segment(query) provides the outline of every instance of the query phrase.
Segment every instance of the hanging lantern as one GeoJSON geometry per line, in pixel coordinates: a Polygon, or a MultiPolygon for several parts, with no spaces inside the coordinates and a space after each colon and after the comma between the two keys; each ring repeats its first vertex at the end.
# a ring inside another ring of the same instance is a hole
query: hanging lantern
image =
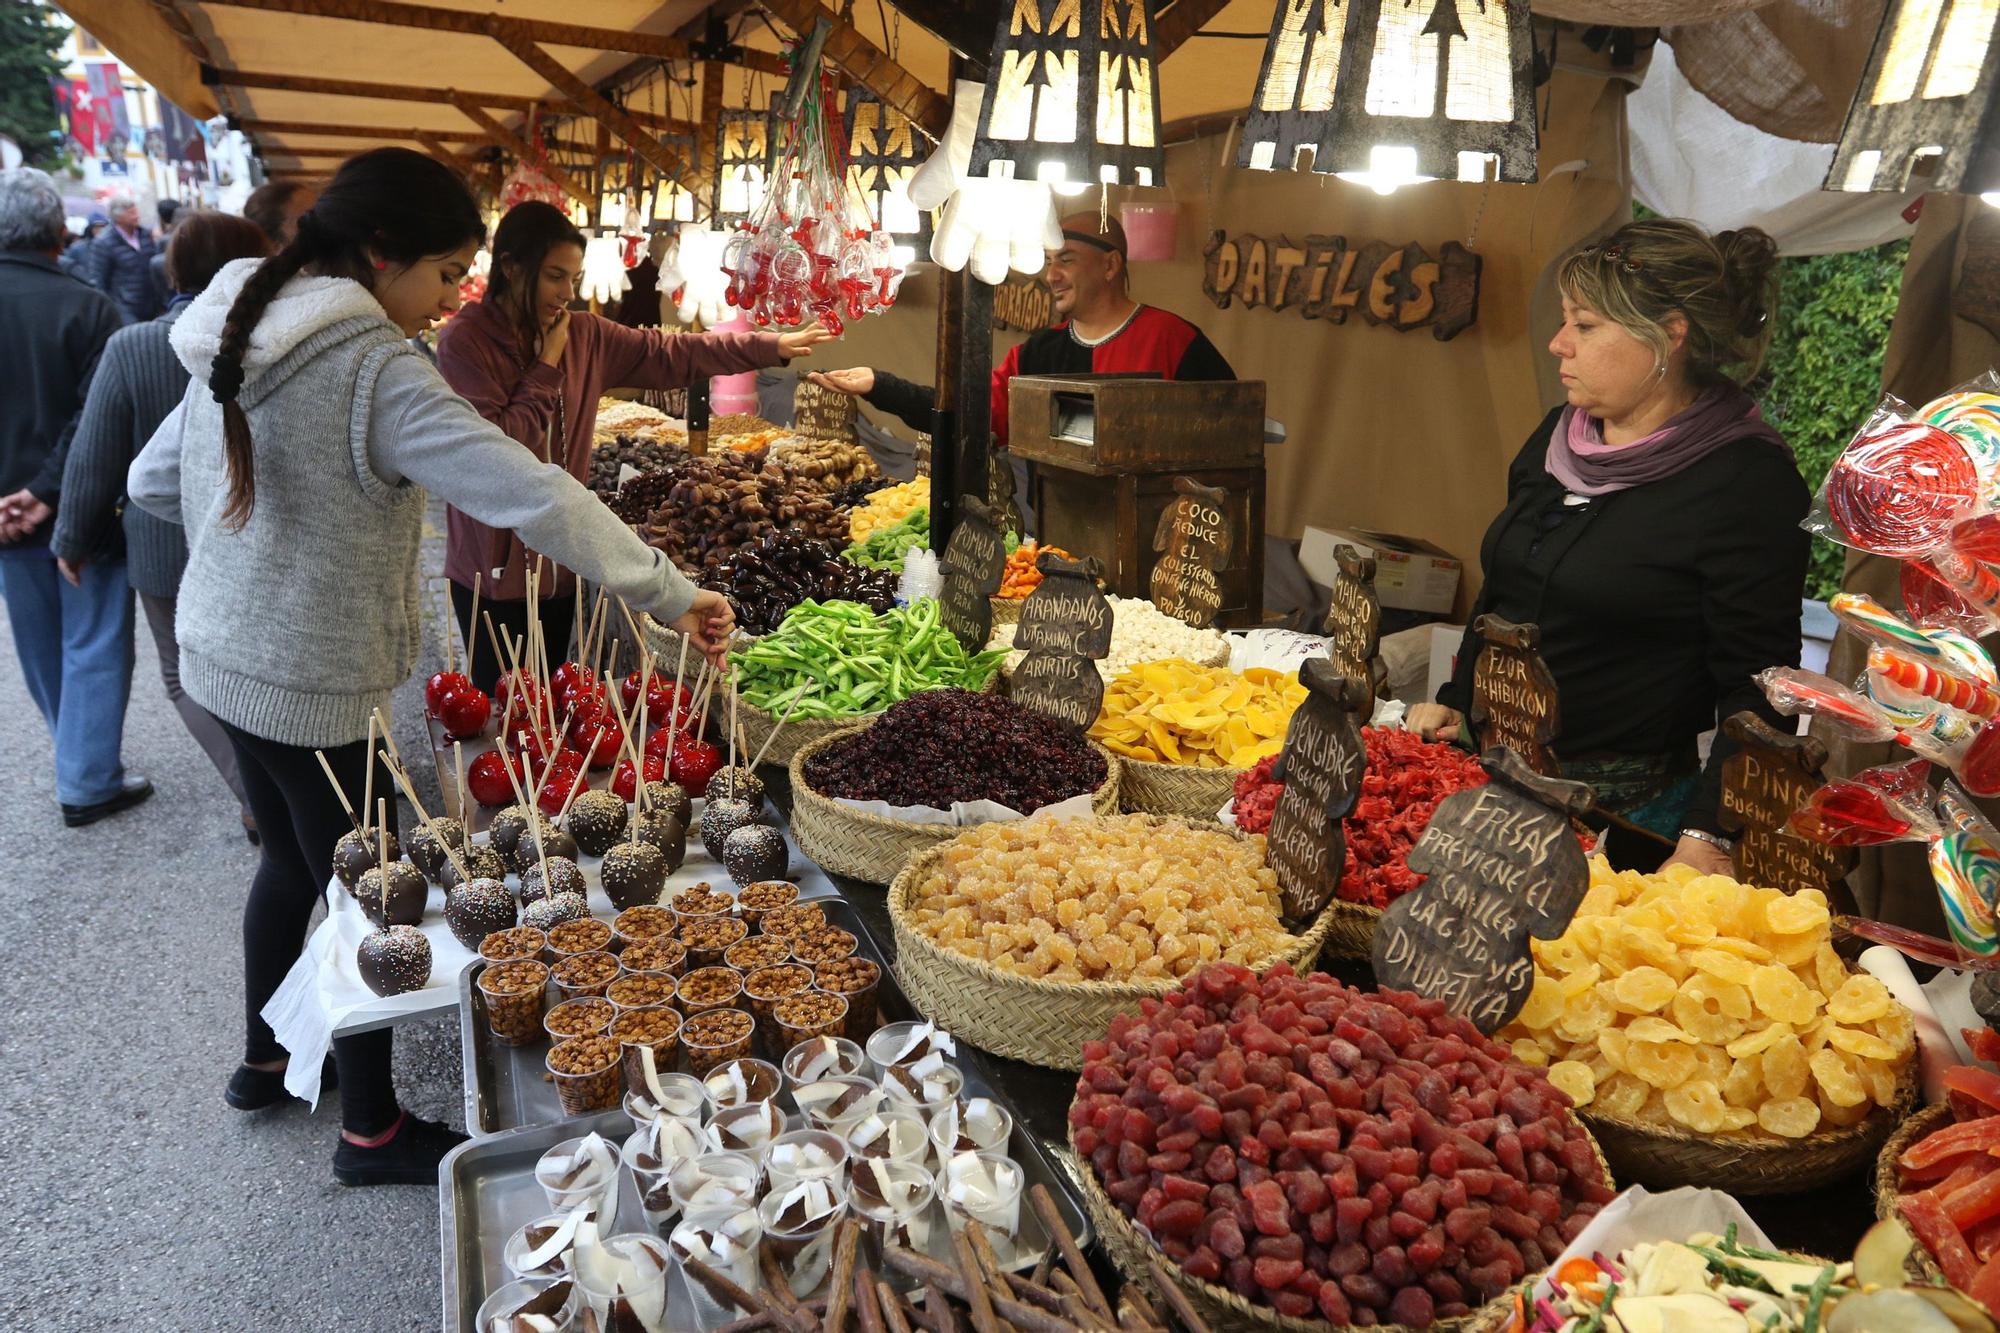
{"type": "Polygon", "coordinates": [[[1156,185],[1165,179],[1152,38],[1146,0],[1013,0],[996,33],[969,171],[972,177],[1031,179],[1077,190],[1102,182],[1156,185]]]}
{"type": "Polygon", "coordinates": [[[1238,166],[1261,170],[1299,169],[1308,150],[1314,173],[1334,173],[1387,193],[1402,184],[1439,178],[1536,182],[1537,133],[1532,95],[1534,62],[1529,7],[1521,0],[1278,0],[1238,154],[1238,166]]]}
{"type": "MultiPolygon", "coordinates": [[[[696,215],[696,197],[677,179],[662,178],[655,189],[649,225],[659,229],[671,224],[692,222],[696,215]]],[[[695,141],[692,135],[660,135],[661,141],[684,162],[693,162],[695,158],[695,141]]]]}
{"type": "Polygon", "coordinates": [[[923,217],[908,198],[907,185],[923,159],[913,124],[906,114],[884,103],[870,91],[856,83],[847,90],[844,119],[848,189],[875,228],[893,233],[912,234],[922,230],[923,217]]]}
{"type": "Polygon", "coordinates": [[[774,150],[770,112],[743,108],[724,108],[720,114],[716,128],[716,179],[712,218],[718,225],[731,225],[743,221],[760,206],[766,193],[771,156],[774,150]]]}
{"type": "Polygon", "coordinates": [[[630,174],[628,164],[621,158],[600,163],[600,184],[597,211],[598,226],[614,231],[624,228],[629,207],[630,174]]]}
{"type": "Polygon", "coordinates": [[[584,251],[580,292],[585,299],[601,304],[618,299],[630,288],[622,246],[618,237],[611,234],[597,234],[589,237],[584,251]]]}
{"type": "Polygon", "coordinates": [[[1852,192],[1904,192],[1915,181],[1928,189],[1974,193],[2000,191],[2000,4],[1992,0],[1891,0],[1843,127],[1824,188],[1852,192]]]}

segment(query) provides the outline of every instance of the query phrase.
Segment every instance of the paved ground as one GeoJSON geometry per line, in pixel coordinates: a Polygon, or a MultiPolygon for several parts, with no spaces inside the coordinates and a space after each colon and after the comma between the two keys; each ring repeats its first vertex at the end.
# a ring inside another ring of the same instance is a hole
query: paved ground
{"type": "MultiPolygon", "coordinates": [[[[125,762],[152,777],[159,793],[143,807],[84,830],[65,830],[55,805],[50,742],[24,689],[4,619],[0,617],[0,717],[11,719],[0,746],[0,1093],[10,1144],[0,1182],[0,1329],[337,1330],[348,1333],[437,1329],[440,1316],[438,1197],[430,1186],[343,1190],[330,1180],[338,1124],[332,1101],[245,1116],[223,1105],[222,1086],[241,1054],[240,907],[256,854],[241,836],[232,799],[166,701],[144,626],[125,734],[125,762]]],[[[462,1128],[457,1028],[439,1021],[399,1030],[396,1081],[409,1108],[462,1128]]],[[[408,728],[421,703],[407,690],[395,713],[408,728]]]]}

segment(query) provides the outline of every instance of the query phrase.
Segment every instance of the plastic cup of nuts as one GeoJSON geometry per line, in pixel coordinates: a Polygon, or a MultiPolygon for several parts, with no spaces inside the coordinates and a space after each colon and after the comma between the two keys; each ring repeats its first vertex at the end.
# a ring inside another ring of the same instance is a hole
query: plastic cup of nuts
{"type": "Polygon", "coordinates": [[[619,956],[621,967],[625,975],[656,975],[678,979],[686,969],[686,949],[677,939],[662,936],[627,944],[619,956]]]}
{"type": "Polygon", "coordinates": [[[557,1330],[570,1330],[583,1306],[583,1298],[579,1284],[566,1274],[552,1278],[539,1277],[513,1280],[494,1291],[479,1307],[472,1326],[478,1329],[546,1327],[557,1330]],[[534,1320],[547,1320],[546,1325],[537,1325],[534,1320]]]}
{"type": "Polygon", "coordinates": [[[753,1102],[716,1112],[708,1121],[707,1131],[722,1151],[746,1153],[761,1162],[770,1143],[786,1132],[786,1118],[776,1105],[770,1102],[753,1102]]]}
{"type": "Polygon", "coordinates": [[[593,1134],[563,1141],[541,1156],[534,1172],[552,1211],[566,1213],[582,1207],[588,1216],[610,1219],[615,1213],[619,1180],[617,1151],[601,1135],[593,1134]]]}
{"type": "Polygon", "coordinates": [[[852,1042],[864,1042],[876,1029],[879,987],[882,971],[880,964],[865,958],[852,957],[818,964],[814,970],[814,983],[817,989],[846,997],[849,1006],[845,1035],[852,1042]]]}
{"type": "Polygon", "coordinates": [[[764,913],[795,904],[800,890],[796,885],[785,881],[759,881],[743,887],[736,895],[739,911],[751,929],[760,929],[764,913]]]}
{"type": "Polygon", "coordinates": [[[929,1252],[935,1228],[932,1205],[935,1197],[933,1173],[920,1163],[871,1157],[852,1166],[849,1183],[850,1207],[866,1222],[867,1232],[879,1246],[899,1246],[921,1253],[929,1252]]]}
{"type": "Polygon", "coordinates": [[[745,939],[749,927],[739,918],[727,915],[694,916],[680,923],[680,939],[687,950],[690,965],[696,967],[718,966],[722,963],[727,949],[745,939]]]}
{"type": "Polygon", "coordinates": [[[497,1041],[510,1046],[528,1045],[543,1037],[542,1017],[550,971],[545,964],[530,959],[489,965],[479,974],[478,986],[485,1004],[489,1027],[497,1041]]]}
{"type": "Polygon", "coordinates": [[[688,1074],[669,1072],[667,1066],[671,1061],[663,1063],[656,1060],[653,1076],[642,1079],[641,1086],[628,1092],[624,1100],[624,1109],[635,1125],[656,1119],[676,1119],[699,1125],[706,1106],[706,1094],[699,1080],[688,1074]]]}
{"type": "Polygon", "coordinates": [[[728,1061],[711,1071],[702,1082],[711,1108],[718,1111],[741,1105],[773,1101],[783,1087],[782,1075],[777,1067],[763,1060],[745,1058],[728,1061]]]}
{"type": "Polygon", "coordinates": [[[724,951],[723,964],[746,975],[762,968],[789,962],[791,953],[788,941],[779,937],[758,935],[741,940],[724,951]]]}
{"type": "Polygon", "coordinates": [[[812,971],[803,965],[786,963],[760,969],[745,976],[742,983],[744,1000],[748,1009],[755,1017],[765,1048],[774,1052],[788,1049],[791,1043],[778,1044],[774,1012],[779,1002],[811,987],[812,971]]]}
{"type": "Polygon", "coordinates": [[[592,917],[556,925],[548,931],[548,942],[545,957],[552,967],[566,958],[588,953],[609,951],[614,936],[611,926],[592,917]]]}
{"type": "Polygon", "coordinates": [[[636,943],[672,935],[677,928],[678,918],[670,908],[649,904],[628,908],[619,913],[612,923],[616,943],[614,947],[619,951],[636,943]]]}
{"type": "Polygon", "coordinates": [[[852,1155],[859,1158],[908,1162],[927,1167],[932,1149],[927,1127],[921,1117],[912,1111],[886,1110],[863,1118],[847,1127],[843,1135],[852,1155]]]}
{"type": "Polygon", "coordinates": [[[837,927],[827,926],[792,936],[792,952],[795,960],[809,966],[840,961],[852,957],[858,948],[858,939],[853,933],[837,927]]]}
{"type": "Polygon", "coordinates": [[[619,1012],[669,1005],[675,1001],[677,993],[676,979],[658,974],[627,974],[615,978],[607,987],[606,998],[619,1012]]]}
{"type": "Polygon", "coordinates": [[[677,1003],[685,1015],[693,1016],[708,1010],[732,1007],[742,995],[743,979],[731,969],[719,967],[692,970],[680,978],[676,988],[677,1003]]]}
{"type": "Polygon", "coordinates": [[[822,928],[827,924],[823,907],[816,903],[807,902],[768,910],[762,915],[761,930],[766,935],[788,938],[816,929],[822,928]]]}
{"type": "Polygon", "coordinates": [[[540,960],[547,945],[547,938],[544,932],[535,927],[521,926],[491,933],[482,940],[479,951],[481,957],[493,962],[540,960]]]}
{"type": "Polygon", "coordinates": [[[615,1015],[614,1007],[606,1000],[594,997],[586,997],[565,1001],[549,1009],[543,1021],[543,1027],[552,1043],[558,1043],[571,1037],[597,1035],[609,1027],[615,1015]]]}
{"type": "Polygon", "coordinates": [[[685,1020],[682,1031],[682,1040],[688,1072],[703,1078],[717,1066],[729,1060],[749,1054],[755,1025],[751,1015],[739,1009],[715,1008],[693,1014],[685,1020]]]}
{"type": "Polygon", "coordinates": [[[567,957],[550,968],[551,978],[561,999],[572,999],[587,996],[603,996],[611,983],[619,974],[619,960],[609,952],[593,951],[567,957]]]}
{"type": "Polygon", "coordinates": [[[647,1089],[647,1051],[651,1056],[651,1064],[656,1077],[659,1070],[669,1069],[674,1062],[683,1020],[678,1012],[665,1004],[655,1007],[624,1010],[619,1013],[610,1026],[608,1034],[620,1047],[624,1089],[630,1092],[644,1094],[647,1089]]]}
{"type": "Polygon", "coordinates": [[[991,1099],[980,1097],[964,1102],[963,1107],[954,1099],[933,1115],[929,1128],[930,1137],[939,1160],[944,1161],[959,1153],[971,1151],[1007,1152],[1013,1128],[1013,1118],[1007,1110],[991,1099]]]}
{"type": "Polygon", "coordinates": [[[1019,1208],[1025,1177],[1020,1167],[1009,1158],[996,1152],[958,1153],[948,1159],[936,1177],[936,1192],[944,1204],[948,1224],[953,1231],[962,1230],[969,1219],[979,1221],[996,1239],[1016,1237],[1019,1227],[1019,1208]]]}
{"type": "Polygon", "coordinates": [[[793,1101],[810,1126],[843,1136],[848,1126],[884,1109],[885,1094],[873,1080],[857,1075],[838,1075],[792,1086],[793,1101]]]}
{"type": "Polygon", "coordinates": [[[845,1038],[823,1037],[799,1043],[786,1052],[781,1062],[781,1070],[792,1087],[830,1077],[866,1074],[868,1068],[864,1053],[858,1044],[845,1038]]]}
{"type": "Polygon", "coordinates": [[[845,1031],[848,1003],[844,997],[808,989],[779,1001],[772,1014],[773,1049],[788,1049],[797,1043],[819,1037],[838,1036],[845,1031]]]}
{"type": "Polygon", "coordinates": [[[700,883],[676,895],[672,901],[672,908],[681,919],[680,926],[684,931],[688,923],[687,918],[732,914],[736,906],[735,899],[727,894],[714,891],[707,883],[700,883]]]}
{"type": "Polygon", "coordinates": [[[580,1116],[617,1107],[624,1088],[620,1066],[621,1054],[619,1043],[608,1036],[569,1038],[552,1048],[547,1058],[547,1069],[553,1077],[560,1104],[566,1116],[580,1116]]]}

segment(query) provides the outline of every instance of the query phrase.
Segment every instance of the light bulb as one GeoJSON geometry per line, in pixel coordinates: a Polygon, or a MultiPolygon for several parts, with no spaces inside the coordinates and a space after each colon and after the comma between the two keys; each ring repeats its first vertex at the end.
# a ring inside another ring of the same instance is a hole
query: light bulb
{"type": "Polygon", "coordinates": [[[1340,179],[1366,186],[1381,196],[1388,196],[1403,185],[1427,182],[1436,178],[1417,173],[1418,156],[1414,147],[1378,145],[1371,147],[1369,169],[1363,172],[1336,172],[1340,179]]]}
{"type": "Polygon", "coordinates": [[[1984,192],[1980,197],[1985,204],[1993,207],[2000,208],[2000,190],[1984,192]]]}

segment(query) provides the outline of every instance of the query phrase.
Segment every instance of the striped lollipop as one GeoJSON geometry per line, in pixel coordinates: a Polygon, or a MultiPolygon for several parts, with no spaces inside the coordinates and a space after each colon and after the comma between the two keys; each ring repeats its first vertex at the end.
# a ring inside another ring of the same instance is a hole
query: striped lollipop
{"type": "Polygon", "coordinates": [[[2000,922],[1996,922],[1994,894],[2000,886],[2000,850],[1978,833],[1956,829],[1930,845],[1929,861],[1951,938],[1970,953],[1983,957],[2000,952],[2000,922]]]}
{"type": "Polygon", "coordinates": [[[1962,440],[1933,425],[1903,421],[1857,437],[1836,461],[1827,478],[1824,495],[1833,520],[1848,545],[1869,552],[1901,558],[1926,554],[1944,546],[1954,524],[1968,513],[1979,496],[1979,474],[1962,440]]]}
{"type": "Polygon", "coordinates": [[[1959,438],[1982,471],[1990,472],[2000,467],[2000,395],[1983,392],[1961,392],[1947,394],[1925,405],[1916,415],[1923,422],[1936,426],[1959,438]]]}

